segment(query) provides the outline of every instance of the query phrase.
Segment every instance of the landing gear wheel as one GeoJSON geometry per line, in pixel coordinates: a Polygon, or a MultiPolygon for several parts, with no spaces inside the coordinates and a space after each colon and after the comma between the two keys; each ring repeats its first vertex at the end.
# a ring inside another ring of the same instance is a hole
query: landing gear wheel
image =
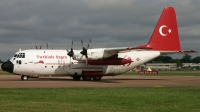
{"type": "Polygon", "coordinates": [[[96,81],[100,81],[101,79],[101,77],[93,77],[93,80],[96,81]]]}
{"type": "Polygon", "coordinates": [[[21,78],[21,80],[25,81],[28,80],[29,77],[25,75],[22,75],[21,78]]]}
{"type": "Polygon", "coordinates": [[[91,79],[91,77],[87,77],[83,76],[82,79],[86,81],[90,81],[91,79]]]}
{"type": "Polygon", "coordinates": [[[81,76],[73,76],[73,80],[76,80],[77,81],[81,79],[81,76]]]}

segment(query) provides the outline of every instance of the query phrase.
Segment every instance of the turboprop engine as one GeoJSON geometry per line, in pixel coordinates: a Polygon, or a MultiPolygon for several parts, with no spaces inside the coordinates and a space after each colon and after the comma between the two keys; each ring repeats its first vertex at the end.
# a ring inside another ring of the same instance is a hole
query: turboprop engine
{"type": "Polygon", "coordinates": [[[108,58],[116,54],[117,53],[112,52],[114,53],[110,52],[105,52],[103,48],[101,49],[88,49],[87,52],[87,56],[85,56],[79,53],[80,52],[75,52],[74,55],[73,59],[76,60],[81,61],[85,61],[86,59],[95,60],[101,59],[108,58]]]}

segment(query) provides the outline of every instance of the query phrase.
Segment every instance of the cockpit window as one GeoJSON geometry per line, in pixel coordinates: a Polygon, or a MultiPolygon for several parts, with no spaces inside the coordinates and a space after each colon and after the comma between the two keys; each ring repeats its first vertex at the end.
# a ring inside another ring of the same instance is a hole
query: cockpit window
{"type": "Polygon", "coordinates": [[[22,54],[21,52],[19,58],[22,58],[22,54]]]}
{"type": "Polygon", "coordinates": [[[23,53],[22,58],[25,58],[25,53],[23,53]]]}
{"type": "Polygon", "coordinates": [[[22,63],[20,59],[19,62],[20,65],[22,63]]]}
{"type": "Polygon", "coordinates": [[[13,57],[21,58],[25,58],[25,53],[20,53],[18,54],[17,54],[13,57]]]}

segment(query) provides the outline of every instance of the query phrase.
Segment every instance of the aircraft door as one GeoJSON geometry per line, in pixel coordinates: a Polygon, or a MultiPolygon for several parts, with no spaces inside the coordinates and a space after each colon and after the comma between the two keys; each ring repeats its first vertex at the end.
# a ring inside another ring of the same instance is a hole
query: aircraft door
{"type": "Polygon", "coordinates": [[[22,64],[23,60],[16,60],[15,66],[16,66],[14,70],[15,73],[24,74],[26,72],[26,68],[24,64],[23,62],[22,64]]]}
{"type": "Polygon", "coordinates": [[[30,75],[34,75],[35,73],[35,64],[32,62],[27,62],[29,63],[25,63],[26,69],[26,74],[30,75]]]}

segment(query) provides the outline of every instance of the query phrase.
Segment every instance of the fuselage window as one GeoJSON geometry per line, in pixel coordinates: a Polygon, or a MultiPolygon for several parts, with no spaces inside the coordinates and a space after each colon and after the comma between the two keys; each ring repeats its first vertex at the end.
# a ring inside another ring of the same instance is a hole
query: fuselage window
{"type": "Polygon", "coordinates": [[[53,69],[53,66],[52,67],[53,69]]]}
{"type": "Polygon", "coordinates": [[[15,54],[14,57],[17,57],[17,54],[15,54]]]}
{"type": "Polygon", "coordinates": [[[17,65],[18,64],[18,60],[16,60],[17,65]]]}

